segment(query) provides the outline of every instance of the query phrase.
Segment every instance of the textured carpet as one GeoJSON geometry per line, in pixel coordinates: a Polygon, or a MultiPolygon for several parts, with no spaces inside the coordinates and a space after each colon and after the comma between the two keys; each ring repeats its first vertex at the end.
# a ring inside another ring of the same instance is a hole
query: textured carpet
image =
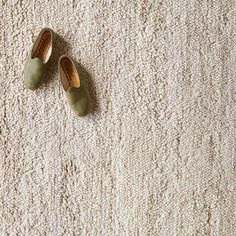
{"type": "Polygon", "coordinates": [[[218,236],[236,236],[236,106],[236,2],[232,0],[219,1],[149,0],[142,1],[120,0],[39,1],[19,0],[3,0],[0,4],[0,55],[1,99],[0,204],[0,235],[56,235],[97,235],[218,236]],[[51,27],[58,35],[50,68],[44,84],[35,93],[26,89],[23,82],[23,70],[28,51],[43,26],[51,27]],[[66,52],[79,63],[81,76],[88,81],[92,104],[90,114],[85,118],[77,118],[70,109],[66,101],[64,92],[58,78],[57,63],[58,57],[66,52]]]}

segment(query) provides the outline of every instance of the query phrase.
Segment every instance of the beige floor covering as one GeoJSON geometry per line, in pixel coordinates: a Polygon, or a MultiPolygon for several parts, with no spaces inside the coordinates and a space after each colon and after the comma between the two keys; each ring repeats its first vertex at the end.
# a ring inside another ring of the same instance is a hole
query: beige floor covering
{"type": "Polygon", "coordinates": [[[236,1],[230,0],[146,0],[142,1],[128,0],[43,0],[3,0],[0,4],[0,95],[0,136],[1,140],[0,163],[0,235],[24,235],[28,236],[51,235],[107,235],[208,236],[236,236],[236,230],[236,105],[236,1]],[[88,80],[92,103],[90,115],[85,118],[77,118],[70,109],[65,99],[65,94],[58,80],[57,59],[63,53],[69,54],[79,63],[81,76],[88,80]],[[39,32],[45,26],[49,26],[58,34],[50,69],[43,85],[36,92],[28,91],[23,84],[23,68],[27,53],[39,32]]]}

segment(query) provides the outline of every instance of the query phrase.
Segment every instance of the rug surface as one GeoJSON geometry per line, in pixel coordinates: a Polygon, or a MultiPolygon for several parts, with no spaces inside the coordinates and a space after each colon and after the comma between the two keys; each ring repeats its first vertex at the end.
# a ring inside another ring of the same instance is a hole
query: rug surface
{"type": "Polygon", "coordinates": [[[24,235],[28,236],[49,235],[102,235],[213,236],[236,236],[236,230],[236,33],[236,1],[196,0],[136,0],[42,0],[3,0],[0,4],[0,108],[0,235],[24,235]],[[88,81],[91,100],[90,114],[84,118],[76,117],[68,106],[63,89],[58,78],[57,60],[61,54],[71,55],[79,64],[80,75],[88,81]],[[57,34],[53,55],[48,73],[42,86],[33,92],[26,89],[23,82],[23,69],[28,52],[39,32],[45,26],[52,28],[57,34]]]}

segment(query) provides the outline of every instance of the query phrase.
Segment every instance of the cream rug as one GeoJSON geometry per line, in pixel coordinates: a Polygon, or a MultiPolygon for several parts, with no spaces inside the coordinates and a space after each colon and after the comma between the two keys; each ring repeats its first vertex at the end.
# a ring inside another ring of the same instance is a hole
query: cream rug
{"type": "Polygon", "coordinates": [[[68,235],[121,236],[125,235],[190,236],[236,236],[236,106],[236,1],[230,0],[189,0],[147,0],[143,1],[121,0],[47,0],[42,1],[20,0],[2,0],[0,7],[0,38],[1,111],[0,211],[0,235],[24,235],[28,236],[51,235],[55,236],[68,235]],[[88,80],[92,99],[91,114],[85,118],[76,118],[66,102],[64,92],[58,79],[57,58],[64,53],[71,55],[80,65],[81,75],[88,80]],[[48,26],[58,33],[53,60],[45,83],[35,92],[27,90],[23,83],[23,69],[28,50],[43,26],[48,26]]]}

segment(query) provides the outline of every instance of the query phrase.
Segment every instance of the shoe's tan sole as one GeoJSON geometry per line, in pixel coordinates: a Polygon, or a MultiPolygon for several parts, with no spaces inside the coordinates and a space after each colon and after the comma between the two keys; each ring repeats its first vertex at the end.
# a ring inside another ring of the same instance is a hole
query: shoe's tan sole
{"type": "Polygon", "coordinates": [[[32,51],[32,58],[40,58],[43,63],[46,63],[48,60],[51,54],[52,46],[52,36],[50,31],[49,30],[45,30],[41,32],[41,33],[37,39],[34,47],[32,51]]]}
{"type": "Polygon", "coordinates": [[[73,63],[68,57],[63,57],[60,61],[61,68],[66,78],[63,78],[63,80],[67,80],[63,83],[65,86],[66,91],[68,87],[74,87],[79,88],[80,86],[80,81],[78,77],[78,74],[74,64],[73,63]]]}

